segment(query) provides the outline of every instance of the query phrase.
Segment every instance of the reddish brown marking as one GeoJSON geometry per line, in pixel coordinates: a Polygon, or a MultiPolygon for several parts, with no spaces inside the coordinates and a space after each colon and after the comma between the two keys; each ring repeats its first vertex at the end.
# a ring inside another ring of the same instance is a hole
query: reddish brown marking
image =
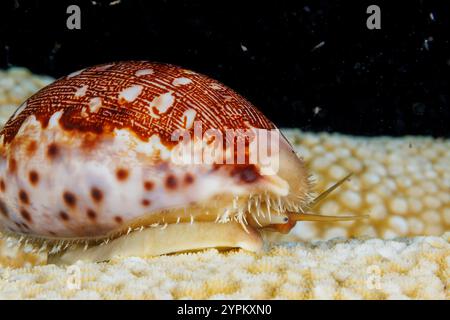
{"type": "Polygon", "coordinates": [[[142,200],[142,205],[145,206],[149,206],[151,202],[149,201],[151,200],[145,199],[142,200]]]}
{"type": "Polygon", "coordinates": [[[97,215],[95,211],[91,209],[88,209],[87,212],[87,217],[88,215],[89,219],[94,220],[96,219],[97,215]]]}
{"type": "Polygon", "coordinates": [[[38,147],[38,145],[36,141],[32,140],[33,141],[30,141],[27,147],[26,152],[27,150],[27,155],[31,157],[32,156],[34,155],[38,147]]]}
{"type": "Polygon", "coordinates": [[[8,218],[9,216],[8,209],[6,205],[3,200],[0,199],[0,212],[4,217],[8,218]]]}
{"type": "Polygon", "coordinates": [[[118,168],[120,169],[117,169],[116,174],[118,180],[123,181],[127,179],[129,174],[128,170],[122,168],[118,168]]]}
{"type": "Polygon", "coordinates": [[[52,231],[48,231],[49,234],[53,236],[56,236],[56,233],[52,231]]]}
{"type": "Polygon", "coordinates": [[[31,223],[32,221],[31,215],[29,213],[26,209],[22,208],[21,208],[20,212],[23,218],[27,221],[31,223]]]}
{"type": "Polygon", "coordinates": [[[89,151],[93,149],[97,146],[100,141],[100,136],[99,138],[98,134],[90,133],[90,132],[84,135],[81,146],[81,148],[86,151],[89,151]]]}
{"type": "Polygon", "coordinates": [[[123,221],[122,217],[118,216],[117,215],[114,219],[116,223],[121,224],[123,221]]]}
{"type": "Polygon", "coordinates": [[[64,201],[68,206],[73,207],[76,205],[76,201],[77,201],[76,197],[73,193],[66,191],[63,193],[63,197],[64,201]]]}
{"type": "Polygon", "coordinates": [[[101,190],[96,187],[92,187],[91,190],[91,196],[95,202],[101,202],[103,198],[103,194],[101,190]]]}
{"type": "Polygon", "coordinates": [[[19,198],[21,202],[25,204],[29,204],[29,198],[27,193],[22,188],[19,192],[19,198]]]}
{"type": "Polygon", "coordinates": [[[144,184],[144,186],[145,190],[150,191],[154,188],[154,184],[153,182],[148,180],[149,181],[145,181],[144,184]]]}
{"type": "Polygon", "coordinates": [[[213,135],[209,137],[207,137],[207,139],[206,143],[209,145],[210,145],[215,142],[217,138],[215,138],[217,137],[213,135]]]}
{"type": "Polygon", "coordinates": [[[59,215],[62,220],[67,221],[70,219],[69,215],[64,211],[60,211],[59,215]]]}
{"type": "Polygon", "coordinates": [[[47,148],[47,156],[51,159],[55,159],[60,154],[60,150],[58,145],[54,142],[50,144],[49,145],[47,148]]]}
{"type": "Polygon", "coordinates": [[[36,185],[39,181],[39,174],[35,171],[33,170],[29,172],[29,178],[30,182],[32,185],[36,185]]]}
{"type": "Polygon", "coordinates": [[[178,183],[176,177],[173,175],[171,174],[166,177],[166,187],[169,189],[174,189],[176,188],[178,183]]]}
{"type": "Polygon", "coordinates": [[[192,174],[188,173],[186,173],[184,177],[184,180],[185,184],[192,184],[194,181],[194,176],[192,174]]]}
{"type": "Polygon", "coordinates": [[[0,190],[1,192],[5,192],[6,190],[6,185],[3,179],[0,179],[0,190]]]}
{"type": "Polygon", "coordinates": [[[21,232],[27,232],[27,231],[29,228],[29,226],[25,223],[15,222],[15,225],[19,228],[21,232]]]}
{"type": "Polygon", "coordinates": [[[238,177],[242,182],[247,183],[252,183],[258,180],[260,177],[258,170],[255,165],[251,164],[252,165],[234,165],[233,168],[230,173],[232,177],[238,177]]]}
{"type": "Polygon", "coordinates": [[[11,157],[9,160],[8,167],[10,173],[15,173],[17,169],[17,160],[16,162],[15,158],[11,157]]]}

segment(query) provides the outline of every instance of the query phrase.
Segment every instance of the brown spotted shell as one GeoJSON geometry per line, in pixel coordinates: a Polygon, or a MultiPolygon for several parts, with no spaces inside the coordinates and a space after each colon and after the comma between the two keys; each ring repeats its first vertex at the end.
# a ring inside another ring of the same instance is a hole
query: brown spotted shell
{"type": "MultiPolygon", "coordinates": [[[[271,187],[285,196],[292,193],[292,185],[280,176],[269,179],[261,178],[256,167],[231,165],[223,168],[212,165],[173,165],[166,154],[175,146],[171,138],[175,129],[192,131],[194,122],[200,122],[204,131],[210,129],[245,129],[249,128],[274,129],[274,124],[245,99],[224,85],[206,76],[172,65],[139,61],[132,61],[100,65],[80,70],[58,80],[38,92],[21,105],[7,123],[0,133],[0,224],[5,231],[45,238],[102,238],[133,223],[143,223],[142,218],[156,213],[161,214],[173,208],[186,208],[193,204],[204,203],[225,193],[235,196],[271,187]]],[[[295,189],[306,189],[305,174],[300,170],[300,176],[291,172],[299,185],[295,189]]],[[[298,168],[302,165],[297,158],[288,155],[285,168],[298,168]]],[[[299,202],[304,200],[301,192],[293,194],[299,202]]],[[[286,153],[293,153],[286,143],[286,153]]]]}

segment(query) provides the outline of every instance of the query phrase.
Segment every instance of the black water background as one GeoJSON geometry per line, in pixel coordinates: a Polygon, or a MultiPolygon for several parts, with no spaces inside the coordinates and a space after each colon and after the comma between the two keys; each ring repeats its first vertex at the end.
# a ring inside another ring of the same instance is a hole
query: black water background
{"type": "Polygon", "coordinates": [[[450,136],[450,86],[449,1],[295,1],[291,2],[275,1],[139,1],[123,0],[117,4],[110,5],[111,1],[40,1],[2,0],[0,6],[0,69],[15,65],[28,67],[34,72],[58,77],[89,65],[118,60],[143,59],[173,63],[207,74],[232,87],[251,101],[281,127],[295,127],[315,131],[334,131],[362,135],[417,135],[450,136]],[[69,4],[78,4],[81,9],[82,30],[67,30],[66,25],[66,9],[69,4]],[[366,25],[366,7],[375,3],[381,7],[381,30],[367,30],[366,25]]]}

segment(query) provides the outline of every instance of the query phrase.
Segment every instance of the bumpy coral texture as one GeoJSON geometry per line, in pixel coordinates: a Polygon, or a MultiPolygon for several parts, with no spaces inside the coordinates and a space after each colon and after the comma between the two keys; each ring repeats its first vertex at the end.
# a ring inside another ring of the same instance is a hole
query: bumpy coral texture
{"type": "Polygon", "coordinates": [[[80,263],[67,267],[49,265],[31,268],[9,269],[0,269],[0,299],[42,298],[47,299],[69,298],[74,299],[177,299],[185,298],[204,299],[269,299],[273,298],[290,299],[449,299],[450,271],[450,233],[443,237],[420,237],[398,240],[336,240],[307,243],[293,243],[272,246],[266,253],[253,254],[242,251],[222,253],[212,249],[199,253],[164,256],[144,259],[135,257],[107,263],[80,263]]]}
{"type": "Polygon", "coordinates": [[[338,134],[316,133],[307,133],[296,130],[286,130],[285,134],[293,144],[296,151],[304,158],[317,182],[316,191],[322,191],[350,172],[354,172],[351,179],[340,187],[315,208],[319,213],[333,215],[353,215],[364,214],[369,215],[370,219],[333,223],[301,223],[290,233],[289,240],[329,239],[335,237],[368,236],[388,239],[400,236],[407,237],[422,235],[441,235],[450,229],[450,140],[410,136],[396,138],[390,137],[357,137],[338,134]]]}
{"type": "MultiPolygon", "coordinates": [[[[257,255],[239,251],[225,253],[209,250],[200,253],[165,256],[146,259],[135,258],[99,264],[79,264],[74,267],[57,267],[52,265],[29,268],[0,268],[0,298],[270,298],[308,299],[321,298],[337,299],[356,298],[450,298],[450,236],[447,232],[450,228],[450,141],[428,137],[372,138],[320,133],[307,133],[292,129],[283,131],[296,150],[305,160],[317,181],[316,189],[318,193],[352,171],[354,176],[314,209],[323,214],[335,215],[368,214],[370,219],[351,222],[327,223],[300,223],[287,235],[270,234],[267,239],[290,242],[272,244],[268,251],[257,255]],[[352,236],[365,236],[389,239],[337,240],[303,243],[298,240],[326,239],[352,236]],[[391,239],[398,236],[414,238],[391,239]]],[[[4,123],[17,106],[36,90],[50,82],[50,78],[33,75],[23,68],[14,68],[0,72],[0,122],[4,123]]],[[[15,244],[0,240],[0,265],[13,267],[28,266],[45,263],[45,253],[31,252],[31,245],[18,249],[15,244]]]]}

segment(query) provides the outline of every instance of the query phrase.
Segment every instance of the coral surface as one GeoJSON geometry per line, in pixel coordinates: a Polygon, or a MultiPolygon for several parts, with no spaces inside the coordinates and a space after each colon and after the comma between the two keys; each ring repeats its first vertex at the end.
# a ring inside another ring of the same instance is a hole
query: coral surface
{"type": "Polygon", "coordinates": [[[222,253],[212,249],[197,253],[171,255],[143,259],[135,257],[107,263],[80,263],[66,267],[48,265],[29,268],[0,268],[0,299],[42,298],[49,299],[65,298],[82,299],[176,299],[181,298],[210,299],[269,299],[273,298],[290,299],[401,299],[405,298],[424,299],[450,299],[450,233],[442,237],[417,237],[406,239],[335,240],[277,244],[260,254],[249,253],[241,250],[222,253]]]}
{"type": "Polygon", "coordinates": [[[420,235],[441,235],[450,228],[450,140],[411,136],[401,137],[357,137],[339,134],[317,133],[307,133],[291,129],[285,131],[286,136],[293,144],[297,152],[304,158],[317,182],[316,188],[319,192],[330,186],[350,172],[354,173],[350,180],[342,185],[315,208],[317,212],[330,215],[350,215],[367,214],[371,218],[346,222],[332,223],[323,223],[311,222],[299,224],[291,233],[290,239],[329,239],[335,237],[369,236],[387,239],[395,237],[408,237],[420,235]]]}

